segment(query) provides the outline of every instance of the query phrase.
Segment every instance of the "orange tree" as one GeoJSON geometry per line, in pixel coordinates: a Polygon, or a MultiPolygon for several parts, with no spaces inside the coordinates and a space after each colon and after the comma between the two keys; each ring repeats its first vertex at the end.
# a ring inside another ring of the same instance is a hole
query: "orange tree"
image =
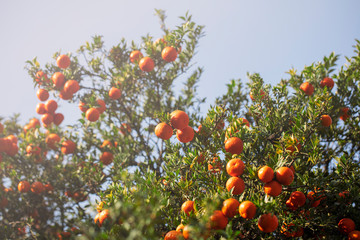
{"type": "Polygon", "coordinates": [[[0,150],[2,178],[7,188],[0,189],[1,231],[7,238],[35,238],[130,239],[275,239],[291,238],[316,239],[356,239],[360,223],[359,210],[359,170],[360,132],[359,117],[360,41],[355,47],[355,54],[346,65],[335,71],[338,56],[333,54],[297,73],[294,69],[289,71],[289,77],[273,87],[265,84],[259,74],[249,74],[250,83],[244,88],[239,80],[232,80],[227,86],[227,93],[218,97],[205,116],[200,114],[200,108],[205,99],[199,98],[196,91],[203,69],[193,67],[192,61],[199,39],[203,34],[203,27],[195,24],[189,15],[181,17],[182,23],[173,30],[166,29],[163,12],[158,11],[164,36],[156,41],[149,35],[143,37],[141,44],[121,42],[107,51],[99,35],[79,48],[77,54],[54,54],[54,61],[42,68],[36,60],[28,61],[27,68],[37,87],[39,101],[48,101],[37,106],[36,111],[41,114],[42,128],[38,120],[31,120],[24,128],[18,124],[16,117],[4,120],[0,126],[0,150]],[[60,127],[63,116],[57,112],[57,103],[59,99],[78,104],[82,115],[78,122],[68,127],[60,127]],[[181,91],[174,88],[181,79],[185,83],[181,91]],[[50,92],[56,101],[48,100],[50,92]],[[92,196],[100,198],[95,204],[92,196]]]}

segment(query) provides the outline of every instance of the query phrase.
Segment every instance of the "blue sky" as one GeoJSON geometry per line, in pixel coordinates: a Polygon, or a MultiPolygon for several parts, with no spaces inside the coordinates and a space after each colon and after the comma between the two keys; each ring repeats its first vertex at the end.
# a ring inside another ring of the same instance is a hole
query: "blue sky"
{"type": "MultiPolygon", "coordinates": [[[[0,1],[0,27],[1,37],[0,51],[3,55],[0,59],[0,116],[6,117],[16,113],[21,113],[21,123],[37,115],[35,109],[38,102],[32,80],[24,69],[25,61],[37,56],[42,65],[51,60],[53,53],[60,50],[64,52],[75,52],[79,46],[96,34],[104,36],[105,45],[109,49],[123,37],[130,41],[140,42],[140,37],[148,33],[156,38],[161,37],[158,19],[154,15],[154,8],[166,10],[168,27],[172,27],[181,22],[178,17],[189,11],[197,23],[205,26],[206,36],[201,39],[195,60],[205,71],[199,85],[199,96],[208,98],[207,104],[213,103],[215,98],[226,91],[225,85],[231,78],[240,78],[247,83],[246,72],[259,72],[266,83],[275,84],[286,77],[285,73],[289,68],[294,67],[300,70],[306,65],[318,60],[334,51],[342,56],[339,64],[345,63],[343,55],[350,56],[353,52],[354,38],[360,39],[360,1],[354,0],[333,1],[329,0],[304,0],[300,1],[284,0],[258,0],[246,1],[240,0],[226,1],[198,0],[171,1],[167,0],[141,1],[109,0],[102,1],[82,0],[73,0],[53,1],[0,1]]],[[[65,115],[65,125],[81,116],[76,105],[70,105],[61,100],[58,111],[65,115]]],[[[202,111],[207,112],[206,105],[202,111]]]]}

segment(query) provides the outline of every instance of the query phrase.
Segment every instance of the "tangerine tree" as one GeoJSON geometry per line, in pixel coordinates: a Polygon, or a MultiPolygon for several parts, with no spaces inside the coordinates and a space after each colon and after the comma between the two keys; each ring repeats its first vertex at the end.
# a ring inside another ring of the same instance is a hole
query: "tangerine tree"
{"type": "Polygon", "coordinates": [[[289,76],[273,87],[265,83],[259,74],[249,74],[249,83],[244,86],[239,79],[229,81],[226,93],[218,97],[205,115],[200,113],[206,98],[199,98],[196,89],[204,69],[193,66],[192,60],[203,32],[203,26],[197,25],[188,14],[180,18],[182,22],[171,31],[165,26],[165,14],[158,10],[164,37],[154,41],[151,35],[144,36],[139,44],[122,41],[107,51],[100,35],[81,47],[75,54],[54,53],[54,60],[43,67],[35,59],[27,62],[27,68],[38,90],[37,95],[41,103],[35,108],[42,120],[32,119],[26,126],[20,126],[16,116],[2,120],[0,127],[0,154],[4,187],[0,190],[1,230],[7,238],[15,238],[146,239],[276,239],[291,238],[314,239],[357,239],[360,220],[359,213],[359,161],[360,43],[356,41],[355,56],[347,58],[347,65],[335,68],[339,56],[332,53],[320,62],[314,63],[299,72],[293,69],[288,72],[289,76]],[[83,115],[75,124],[65,127],[60,124],[65,117],[57,110],[62,100],[77,104],[83,115]],[[184,81],[182,89],[177,89],[178,81],[184,81]]]}

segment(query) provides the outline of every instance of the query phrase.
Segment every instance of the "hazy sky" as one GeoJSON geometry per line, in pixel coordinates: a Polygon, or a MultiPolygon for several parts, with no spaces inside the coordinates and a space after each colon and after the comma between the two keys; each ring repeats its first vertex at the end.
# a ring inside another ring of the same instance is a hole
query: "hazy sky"
{"type": "MultiPolygon", "coordinates": [[[[96,34],[104,36],[105,45],[109,49],[123,37],[130,41],[140,42],[140,36],[149,33],[156,38],[161,37],[158,18],[154,16],[154,8],[166,10],[168,28],[180,23],[178,16],[183,16],[188,9],[197,24],[205,25],[206,36],[201,39],[197,54],[195,59],[198,65],[204,67],[205,71],[199,85],[200,96],[208,98],[208,104],[213,103],[215,97],[225,92],[225,85],[231,78],[240,78],[247,83],[246,72],[259,72],[267,83],[275,84],[286,76],[285,72],[292,67],[299,69],[321,59],[332,52],[348,56],[352,54],[355,38],[360,39],[360,0],[333,1],[329,0],[304,0],[298,1],[288,0],[276,1],[268,0],[234,1],[188,0],[177,1],[165,0],[143,1],[108,0],[100,1],[80,0],[44,1],[19,1],[1,0],[0,5],[0,51],[3,55],[0,59],[0,116],[9,116],[15,113],[21,113],[21,123],[36,115],[35,109],[38,102],[32,80],[24,69],[25,61],[36,56],[43,67],[47,61],[53,61],[52,56],[55,51],[75,52],[79,46],[96,34]]],[[[70,105],[61,100],[58,112],[62,112],[65,116],[67,124],[81,115],[76,105],[70,105]]],[[[344,63],[344,57],[339,63],[344,63]]],[[[206,106],[203,112],[207,111],[206,106]]]]}

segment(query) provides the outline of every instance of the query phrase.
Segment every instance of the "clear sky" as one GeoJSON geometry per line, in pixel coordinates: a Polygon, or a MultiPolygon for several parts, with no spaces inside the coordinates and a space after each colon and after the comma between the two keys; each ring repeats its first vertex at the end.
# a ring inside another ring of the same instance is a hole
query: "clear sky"
{"type": "MultiPolygon", "coordinates": [[[[35,109],[38,102],[32,80],[24,69],[25,61],[37,56],[42,65],[52,60],[53,53],[60,50],[64,52],[75,52],[79,46],[96,34],[104,36],[105,44],[109,49],[123,37],[130,41],[140,42],[140,36],[149,33],[156,38],[161,37],[158,18],[154,16],[154,8],[166,10],[168,27],[172,27],[181,22],[178,18],[189,11],[197,23],[205,26],[206,36],[201,39],[199,49],[195,59],[198,65],[204,67],[205,72],[199,85],[200,96],[208,98],[208,104],[213,103],[215,97],[225,92],[225,85],[231,78],[240,78],[247,83],[246,72],[259,72],[267,83],[275,84],[287,76],[285,72],[292,67],[299,69],[321,59],[333,51],[342,56],[340,63],[344,63],[344,56],[352,55],[355,38],[360,39],[360,0],[354,0],[303,0],[299,1],[291,0],[226,0],[222,1],[208,0],[184,0],[180,1],[162,0],[145,1],[106,0],[102,1],[88,0],[73,0],[51,1],[47,0],[21,1],[1,0],[0,5],[0,51],[3,55],[0,59],[0,116],[9,116],[15,113],[20,113],[22,123],[37,115],[35,109]]],[[[67,124],[81,116],[77,106],[68,104],[61,100],[58,112],[64,113],[67,124]]]]}

